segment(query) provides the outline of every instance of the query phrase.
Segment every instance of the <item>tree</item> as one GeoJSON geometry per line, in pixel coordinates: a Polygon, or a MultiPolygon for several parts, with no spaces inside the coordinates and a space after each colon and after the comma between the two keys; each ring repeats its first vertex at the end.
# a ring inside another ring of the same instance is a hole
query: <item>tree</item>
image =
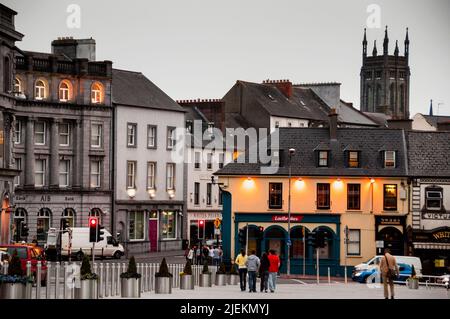
{"type": "Polygon", "coordinates": [[[185,265],[183,272],[184,275],[192,275],[192,269],[190,260],[188,260],[185,265]]]}
{"type": "Polygon", "coordinates": [[[126,272],[125,272],[120,275],[121,278],[137,278],[135,279],[141,278],[141,274],[137,273],[137,269],[136,262],[134,256],[132,256],[129,261],[128,267],[126,272]]]}

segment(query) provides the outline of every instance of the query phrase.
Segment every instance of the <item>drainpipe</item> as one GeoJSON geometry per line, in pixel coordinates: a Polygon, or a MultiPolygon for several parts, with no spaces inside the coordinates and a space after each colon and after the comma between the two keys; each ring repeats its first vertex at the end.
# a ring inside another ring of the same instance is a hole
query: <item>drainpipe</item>
{"type": "Polygon", "coordinates": [[[112,127],[110,135],[111,136],[110,149],[110,164],[111,170],[110,181],[110,185],[109,189],[112,191],[111,200],[111,216],[110,214],[111,232],[113,238],[117,239],[116,227],[115,222],[115,205],[116,195],[115,191],[116,187],[116,174],[115,147],[117,123],[116,124],[117,118],[117,114],[116,116],[117,109],[114,103],[113,104],[111,100],[112,110],[112,117],[111,121],[112,127]]]}

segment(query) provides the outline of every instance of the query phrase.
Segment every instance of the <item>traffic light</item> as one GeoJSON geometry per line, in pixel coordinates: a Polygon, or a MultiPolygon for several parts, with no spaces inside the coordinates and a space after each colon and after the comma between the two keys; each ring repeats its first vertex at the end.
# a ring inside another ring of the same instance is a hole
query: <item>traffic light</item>
{"type": "Polygon", "coordinates": [[[316,236],[316,232],[313,231],[313,232],[308,233],[307,236],[307,244],[310,246],[314,246],[312,247],[317,248],[316,245],[316,241],[317,237],[316,236]]]}
{"type": "Polygon", "coordinates": [[[325,232],[321,231],[320,231],[317,233],[316,246],[320,248],[324,248],[326,244],[327,239],[328,239],[325,232]]]}
{"type": "Polygon", "coordinates": [[[69,221],[65,218],[61,220],[61,230],[62,228],[63,232],[67,232],[67,228],[71,227],[70,226],[69,221]]]}
{"type": "Polygon", "coordinates": [[[258,239],[261,240],[264,236],[264,228],[263,226],[259,226],[258,229],[258,239]]]}
{"type": "Polygon", "coordinates": [[[199,239],[203,239],[204,238],[205,230],[205,220],[198,220],[198,237],[199,239]]]}
{"type": "Polygon", "coordinates": [[[20,233],[21,237],[28,237],[29,233],[28,234],[29,229],[26,223],[22,223],[21,226],[21,231],[20,233]]]}
{"type": "Polygon", "coordinates": [[[238,240],[241,245],[245,245],[246,244],[247,232],[247,227],[243,227],[245,228],[239,229],[238,238],[238,240]]]}
{"type": "Polygon", "coordinates": [[[98,225],[98,218],[96,217],[90,217],[89,220],[89,242],[95,243],[96,241],[97,243],[98,225]]]}
{"type": "Polygon", "coordinates": [[[104,228],[106,227],[99,225],[97,228],[97,238],[96,242],[100,242],[100,241],[104,240],[104,236],[103,238],[104,232],[104,228]]]}

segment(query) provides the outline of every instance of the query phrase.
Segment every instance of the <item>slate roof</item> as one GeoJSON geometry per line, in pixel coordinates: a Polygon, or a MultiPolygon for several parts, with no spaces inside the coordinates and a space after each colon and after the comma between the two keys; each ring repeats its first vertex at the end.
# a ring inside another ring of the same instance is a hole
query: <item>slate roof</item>
{"type": "Polygon", "coordinates": [[[112,95],[113,103],[123,105],[141,107],[158,109],[170,111],[185,112],[183,108],[140,72],[135,72],[123,70],[113,69],[112,76],[112,95]]]}
{"type": "MultiPolygon", "coordinates": [[[[295,148],[296,152],[292,159],[292,174],[298,176],[406,176],[407,172],[406,153],[406,144],[404,131],[399,129],[357,128],[338,128],[337,133],[337,140],[330,140],[328,128],[279,128],[280,148],[283,154],[287,154],[289,148],[295,148]],[[345,150],[349,150],[349,146],[361,152],[361,168],[348,168],[346,164],[346,154],[345,150]],[[317,167],[317,150],[329,145],[330,152],[330,167],[317,167]],[[391,150],[396,151],[396,167],[391,169],[383,168],[382,150],[391,150]]],[[[258,163],[248,163],[248,149],[246,153],[246,163],[232,162],[216,173],[218,175],[261,175],[261,167],[270,165],[258,163]]],[[[288,175],[288,165],[282,164],[275,175],[288,175]]],[[[287,155],[284,155],[281,161],[282,163],[287,161],[287,155]]]]}
{"type": "Polygon", "coordinates": [[[423,115],[423,116],[428,123],[433,126],[437,128],[438,124],[446,123],[450,123],[450,116],[437,116],[423,115]]]}
{"type": "Polygon", "coordinates": [[[340,99],[339,109],[337,110],[338,114],[338,121],[341,123],[355,124],[360,125],[377,127],[381,125],[380,124],[362,112],[353,107],[352,105],[340,99]]]}
{"type": "Polygon", "coordinates": [[[407,132],[408,154],[408,160],[410,176],[419,177],[450,177],[450,132],[413,131],[407,132]]]}

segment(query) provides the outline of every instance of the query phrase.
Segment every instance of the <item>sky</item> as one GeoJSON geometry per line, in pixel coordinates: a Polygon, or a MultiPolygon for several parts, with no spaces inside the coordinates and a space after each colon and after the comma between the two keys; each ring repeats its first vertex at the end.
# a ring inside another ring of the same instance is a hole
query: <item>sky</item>
{"type": "Polygon", "coordinates": [[[239,80],[261,82],[266,79],[288,79],[295,83],[336,81],[341,83],[341,98],[359,107],[359,76],[362,60],[362,43],[363,29],[367,27],[368,53],[372,52],[373,41],[377,39],[378,53],[382,52],[384,28],[388,24],[390,43],[389,53],[393,55],[395,40],[399,40],[400,52],[402,56],[405,28],[409,26],[411,80],[410,87],[410,114],[429,112],[430,99],[433,99],[434,114],[450,115],[450,0],[377,0],[307,0],[129,0],[125,1],[97,0],[1,0],[4,4],[17,11],[16,29],[26,36],[17,46],[24,50],[51,52],[51,40],[64,36],[77,38],[92,38],[96,40],[97,60],[111,60],[115,68],[140,71],[174,99],[221,98],[239,80]],[[73,4],[78,6],[80,15],[70,9],[73,4]]]}

